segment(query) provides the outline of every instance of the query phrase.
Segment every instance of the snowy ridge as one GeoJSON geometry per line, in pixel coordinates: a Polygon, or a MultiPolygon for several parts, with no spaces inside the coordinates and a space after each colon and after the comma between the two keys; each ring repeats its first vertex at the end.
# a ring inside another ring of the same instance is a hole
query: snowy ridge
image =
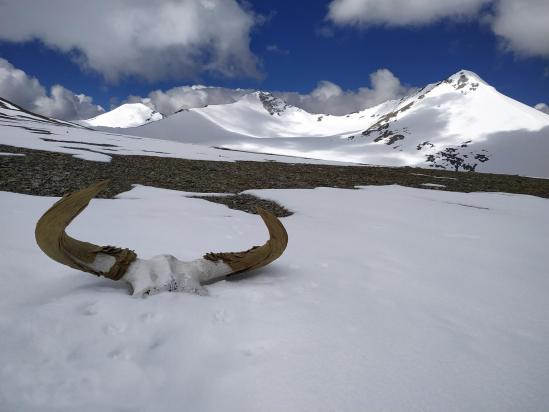
{"type": "Polygon", "coordinates": [[[96,127],[125,128],[140,126],[151,122],[160,120],[164,117],[162,114],[155,111],[143,103],[127,103],[129,104],[124,104],[108,112],[87,120],[83,120],[82,123],[89,126],[96,127]]]}
{"type": "Polygon", "coordinates": [[[233,104],[211,106],[189,110],[196,113],[228,131],[258,138],[315,137],[339,135],[343,133],[350,133],[359,131],[372,116],[393,106],[394,102],[389,102],[360,112],[342,116],[309,113],[302,109],[287,104],[282,100],[264,92],[257,92],[246,95],[233,104]]]}
{"type": "Polygon", "coordinates": [[[0,99],[0,145],[12,146],[56,152],[66,153],[85,160],[107,162],[111,160],[111,155],[136,155],[162,157],[170,157],[200,160],[231,161],[243,160],[258,161],[276,161],[294,163],[327,163],[312,159],[264,154],[237,152],[217,149],[210,147],[186,143],[124,135],[116,132],[121,129],[110,129],[112,132],[94,130],[78,124],[62,121],[31,113],[4,99],[0,99]]]}
{"type": "MultiPolygon", "coordinates": [[[[83,128],[83,126],[72,122],[50,118],[27,110],[7,100],[0,97],[0,126],[8,126],[17,127],[20,123],[37,124],[79,128],[83,128]]],[[[31,131],[32,127],[29,127],[31,131]]]]}

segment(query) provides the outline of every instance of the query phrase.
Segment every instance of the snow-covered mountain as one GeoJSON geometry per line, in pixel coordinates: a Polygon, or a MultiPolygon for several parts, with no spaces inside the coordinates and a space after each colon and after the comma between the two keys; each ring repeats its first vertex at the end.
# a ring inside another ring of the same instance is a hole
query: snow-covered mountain
{"type": "Polygon", "coordinates": [[[414,166],[528,175],[549,177],[549,116],[533,108],[503,95],[473,72],[462,70],[442,81],[428,85],[408,97],[395,101],[390,101],[362,111],[341,116],[314,114],[290,105],[268,93],[259,91],[248,94],[233,103],[183,110],[158,122],[123,130],[126,134],[198,144],[213,145],[238,150],[302,156],[327,160],[397,166],[414,166]]]}
{"type": "MultiPolygon", "coordinates": [[[[120,134],[117,128],[115,133],[92,129],[79,124],[58,120],[30,112],[7,100],[0,98],[0,145],[10,146],[71,154],[78,158],[94,161],[108,162],[112,159],[112,155],[135,155],[178,158],[198,160],[233,161],[243,160],[256,161],[274,161],[292,163],[327,163],[320,160],[281,156],[270,154],[252,153],[222,150],[220,149],[159,139],[151,139],[120,134]]],[[[0,150],[0,156],[11,156],[11,153],[5,153],[0,150]]]]}
{"type": "Polygon", "coordinates": [[[426,87],[402,102],[395,109],[381,116],[356,138],[383,144],[410,158],[406,161],[439,168],[453,168],[461,170],[482,170],[514,174],[519,173],[547,176],[547,161],[549,154],[549,117],[535,109],[503,95],[472,72],[461,71],[446,80],[426,87]]]}
{"type": "Polygon", "coordinates": [[[398,103],[397,101],[390,101],[369,109],[360,112],[342,116],[338,116],[323,114],[313,114],[289,104],[269,93],[259,91],[246,95],[233,104],[223,105],[214,105],[203,108],[190,109],[228,131],[259,138],[296,137],[314,137],[339,135],[358,131],[368,123],[372,115],[392,110],[398,103]]]}
{"type": "Polygon", "coordinates": [[[6,101],[0,125],[8,126],[10,133],[0,134],[0,140],[30,147],[68,151],[79,147],[79,156],[108,158],[108,153],[147,153],[162,152],[179,157],[188,156],[192,153],[210,153],[214,146],[235,151],[206,157],[242,159],[245,153],[264,153],[259,160],[267,159],[267,154],[312,159],[322,162],[338,162],[396,166],[413,166],[549,177],[549,115],[516,101],[500,93],[474,73],[462,70],[447,79],[431,84],[400,100],[389,101],[374,107],[342,116],[314,114],[288,104],[270,93],[258,91],[247,93],[231,103],[182,110],[166,118],[142,103],[126,104],[81,124],[100,128],[100,132],[84,131],[80,125],[46,118],[26,112],[6,101]],[[30,121],[48,122],[54,128],[46,131],[64,138],[36,141],[36,134],[30,121]],[[27,136],[14,137],[13,122],[17,117],[20,130],[16,133],[27,136]],[[81,149],[94,141],[93,152],[83,153],[81,149]],[[63,143],[65,138],[72,141],[70,146],[63,143]],[[114,138],[114,147],[97,145],[104,144],[111,145],[114,138]]]}
{"type": "Polygon", "coordinates": [[[87,126],[97,127],[126,128],[139,126],[162,119],[163,115],[142,103],[126,103],[110,111],[87,120],[83,120],[82,123],[87,126]]]}

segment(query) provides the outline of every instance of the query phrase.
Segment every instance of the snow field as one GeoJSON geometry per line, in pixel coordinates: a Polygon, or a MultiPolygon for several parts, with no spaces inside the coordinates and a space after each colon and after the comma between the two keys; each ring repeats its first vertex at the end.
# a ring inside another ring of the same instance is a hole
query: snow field
{"type": "MultiPolygon", "coordinates": [[[[241,280],[210,285],[208,297],[166,292],[146,299],[131,298],[122,284],[80,273],[50,260],[35,245],[33,234],[35,221],[56,199],[1,192],[1,243],[0,358],[0,405],[8,411],[184,410],[293,411],[388,411],[461,411],[542,410],[549,402],[546,385],[549,380],[548,259],[546,249],[549,239],[549,200],[526,196],[482,193],[465,194],[386,186],[350,190],[322,188],[311,190],[257,190],[249,193],[278,201],[296,213],[282,220],[289,233],[288,250],[278,261],[241,280]]],[[[69,228],[72,236],[98,244],[112,244],[133,248],[144,258],[164,253],[191,260],[209,251],[237,251],[263,242],[268,237],[258,217],[186,196],[180,192],[138,186],[112,200],[96,199],[69,228]]]]}

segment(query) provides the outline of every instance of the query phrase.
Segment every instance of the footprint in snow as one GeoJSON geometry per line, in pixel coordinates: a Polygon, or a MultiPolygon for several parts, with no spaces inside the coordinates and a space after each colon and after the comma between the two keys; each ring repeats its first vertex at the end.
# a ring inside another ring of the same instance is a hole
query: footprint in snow
{"type": "Polygon", "coordinates": [[[150,312],[146,313],[145,313],[140,316],[140,320],[144,323],[155,323],[160,321],[163,317],[161,314],[150,312]]]}
{"type": "Polygon", "coordinates": [[[83,315],[88,316],[93,316],[97,315],[100,311],[100,307],[98,303],[94,302],[92,303],[87,304],[80,308],[80,311],[83,315]]]}
{"type": "Polygon", "coordinates": [[[233,315],[228,311],[224,309],[220,309],[222,310],[217,310],[214,314],[214,321],[218,323],[228,323],[232,321],[233,319],[233,315]]]}
{"type": "Polygon", "coordinates": [[[124,349],[118,349],[113,351],[108,354],[108,357],[115,360],[125,360],[125,361],[129,360],[133,357],[132,356],[130,352],[124,349]]]}
{"type": "Polygon", "coordinates": [[[108,324],[104,329],[105,334],[109,335],[110,336],[114,336],[122,334],[125,332],[127,328],[126,325],[120,324],[108,324]]]}

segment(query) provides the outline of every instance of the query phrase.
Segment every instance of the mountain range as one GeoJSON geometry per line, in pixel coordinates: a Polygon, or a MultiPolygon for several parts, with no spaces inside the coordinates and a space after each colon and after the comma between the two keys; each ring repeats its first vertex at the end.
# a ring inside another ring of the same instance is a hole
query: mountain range
{"type": "MultiPolygon", "coordinates": [[[[91,119],[80,121],[80,127],[97,129],[94,135],[117,136],[130,136],[144,138],[149,142],[159,139],[158,145],[167,146],[166,141],[219,148],[240,153],[266,153],[274,155],[313,159],[323,162],[338,162],[393,166],[410,166],[523,175],[549,178],[549,115],[503,95],[471,71],[461,70],[446,79],[428,85],[399,100],[392,100],[361,111],[340,116],[324,114],[314,114],[289,104],[269,92],[253,91],[243,95],[231,103],[184,109],[167,116],[142,103],[129,103],[91,119]]],[[[103,146],[96,146],[95,151],[106,154],[103,146]]]]}

